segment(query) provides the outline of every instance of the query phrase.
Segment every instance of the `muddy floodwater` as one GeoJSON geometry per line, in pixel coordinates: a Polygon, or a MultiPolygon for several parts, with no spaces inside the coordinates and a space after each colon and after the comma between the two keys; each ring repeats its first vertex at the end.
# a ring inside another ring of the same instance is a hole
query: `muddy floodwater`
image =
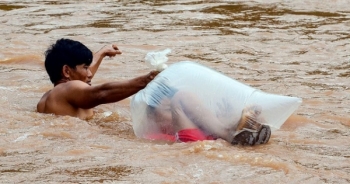
{"type": "Polygon", "coordinates": [[[108,0],[61,1],[45,0],[0,0],[0,183],[210,183],[350,183],[350,8],[348,0],[265,0],[247,1],[243,0],[219,1],[167,0],[158,1],[108,0]],[[222,140],[187,143],[172,143],[143,140],[136,137],[132,129],[129,98],[117,103],[102,105],[95,108],[96,114],[91,120],[85,121],[71,117],[36,113],[36,105],[41,96],[52,87],[43,65],[45,49],[59,38],[69,38],[80,41],[95,52],[105,45],[116,43],[123,54],[113,58],[106,58],[92,81],[92,85],[132,78],[151,71],[143,60],[148,51],[170,48],[169,63],[190,60],[212,68],[253,87],[271,93],[303,98],[303,103],[279,130],[275,131],[267,145],[252,147],[233,146],[222,140]]]}

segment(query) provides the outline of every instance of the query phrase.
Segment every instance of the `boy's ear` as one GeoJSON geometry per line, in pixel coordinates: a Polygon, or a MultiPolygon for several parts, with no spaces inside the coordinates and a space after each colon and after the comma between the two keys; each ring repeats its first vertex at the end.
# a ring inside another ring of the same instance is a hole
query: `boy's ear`
{"type": "Polygon", "coordinates": [[[64,65],[62,68],[62,73],[65,78],[70,78],[70,67],[68,65],[64,65]]]}

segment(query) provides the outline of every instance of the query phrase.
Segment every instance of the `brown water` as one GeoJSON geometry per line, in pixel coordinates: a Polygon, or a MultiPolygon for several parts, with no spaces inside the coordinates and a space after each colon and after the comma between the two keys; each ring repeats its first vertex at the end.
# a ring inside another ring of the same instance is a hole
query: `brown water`
{"type": "Polygon", "coordinates": [[[60,1],[43,0],[29,1],[0,1],[0,109],[0,183],[7,183],[213,183],[350,183],[350,43],[350,9],[348,0],[280,0],[234,1],[196,1],[192,0],[172,1],[114,1],[110,0],[60,1]],[[150,71],[142,60],[148,51],[171,48],[173,52],[169,56],[170,63],[186,60],[191,60],[213,68],[254,87],[267,92],[300,97],[304,102],[279,131],[275,131],[268,145],[252,147],[231,146],[223,140],[172,144],[142,140],[134,136],[130,120],[129,99],[114,104],[102,105],[95,109],[100,113],[88,122],[70,117],[61,117],[36,113],[36,105],[43,93],[52,88],[43,65],[43,53],[50,44],[62,37],[79,40],[95,51],[107,44],[117,43],[123,55],[104,60],[92,83],[97,84],[109,81],[128,79],[150,71]]]}

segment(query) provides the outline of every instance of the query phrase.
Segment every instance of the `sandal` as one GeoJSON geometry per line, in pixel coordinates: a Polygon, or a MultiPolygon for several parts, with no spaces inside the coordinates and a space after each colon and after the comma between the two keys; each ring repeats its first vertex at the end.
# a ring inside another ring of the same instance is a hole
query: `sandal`
{"type": "Polygon", "coordinates": [[[236,145],[248,145],[250,146],[262,144],[266,144],[269,140],[271,135],[271,131],[270,127],[266,125],[262,125],[260,129],[261,130],[256,131],[244,128],[244,129],[240,131],[235,135],[231,144],[236,145]]]}
{"type": "Polygon", "coordinates": [[[238,144],[243,145],[251,145],[251,146],[259,144],[264,144],[268,142],[270,138],[271,134],[271,130],[269,126],[258,123],[258,117],[261,113],[261,111],[262,111],[260,106],[250,106],[246,108],[245,108],[242,113],[242,117],[238,125],[237,126],[235,135],[232,142],[230,142],[234,145],[238,144]]]}

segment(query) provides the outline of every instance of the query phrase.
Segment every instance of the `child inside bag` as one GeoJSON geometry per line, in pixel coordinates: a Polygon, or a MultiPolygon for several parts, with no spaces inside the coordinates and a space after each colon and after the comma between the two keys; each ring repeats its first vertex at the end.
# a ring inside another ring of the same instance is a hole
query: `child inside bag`
{"type": "Polygon", "coordinates": [[[159,126],[161,133],[147,135],[146,138],[150,139],[187,142],[206,140],[213,140],[219,138],[221,138],[233,144],[248,145],[253,145],[264,144],[268,142],[271,134],[270,126],[262,125],[256,121],[262,109],[255,107],[246,108],[242,113],[242,117],[240,123],[235,127],[229,127],[221,122],[212,112],[203,106],[195,94],[185,91],[180,91],[174,88],[167,86],[165,81],[157,87],[159,88],[155,94],[151,95],[148,102],[147,112],[149,121],[154,122],[159,126]]]}

